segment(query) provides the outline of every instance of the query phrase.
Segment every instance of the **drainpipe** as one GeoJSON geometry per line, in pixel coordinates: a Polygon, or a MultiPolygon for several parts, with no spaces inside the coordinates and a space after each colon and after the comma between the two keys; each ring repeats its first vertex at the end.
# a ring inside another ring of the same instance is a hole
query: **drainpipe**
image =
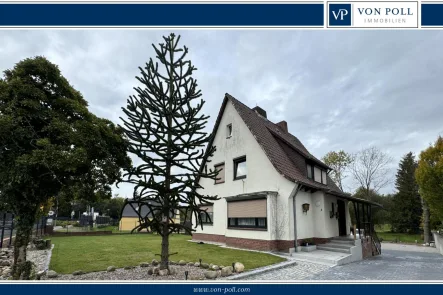
{"type": "Polygon", "coordinates": [[[297,250],[297,231],[296,212],[296,197],[301,187],[301,184],[297,184],[292,191],[290,197],[294,198],[293,199],[293,217],[294,223],[293,221],[294,227],[294,247],[296,252],[297,250]]]}

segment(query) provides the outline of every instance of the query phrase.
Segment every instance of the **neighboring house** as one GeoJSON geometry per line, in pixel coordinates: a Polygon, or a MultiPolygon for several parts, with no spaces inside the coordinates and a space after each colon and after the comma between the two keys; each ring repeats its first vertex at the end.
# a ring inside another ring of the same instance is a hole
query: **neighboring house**
{"type": "MultiPolygon", "coordinates": [[[[135,228],[140,224],[139,219],[139,213],[143,217],[151,218],[152,214],[149,209],[147,205],[140,206],[127,204],[123,209],[121,218],[119,224],[119,230],[124,231],[131,231],[135,228]],[[131,207],[134,206],[135,208],[131,207]]],[[[180,216],[177,210],[177,213],[174,219],[174,223],[180,223],[180,216]]]]}
{"type": "MultiPolygon", "coordinates": [[[[298,246],[307,241],[313,241],[317,244],[330,242],[331,238],[342,236],[349,237],[351,226],[349,210],[349,201],[359,205],[358,210],[364,213],[368,222],[359,224],[359,229],[370,222],[370,205],[378,205],[367,201],[354,198],[340,190],[328,176],[331,168],[315,157],[308,151],[298,138],[289,133],[286,121],[274,123],[268,119],[266,111],[257,106],[251,109],[230,95],[226,93],[214,129],[215,136],[210,145],[216,146],[216,153],[206,164],[207,168],[215,168],[219,170],[219,180],[201,179],[200,183],[204,189],[204,195],[217,195],[221,198],[211,205],[204,207],[209,214],[209,219],[204,213],[203,230],[199,225],[193,235],[194,240],[208,241],[224,243],[229,246],[261,250],[298,251],[298,246]]],[[[356,214],[360,223],[361,214],[356,214]]],[[[293,130],[297,130],[297,126],[292,126],[293,130]]]]}

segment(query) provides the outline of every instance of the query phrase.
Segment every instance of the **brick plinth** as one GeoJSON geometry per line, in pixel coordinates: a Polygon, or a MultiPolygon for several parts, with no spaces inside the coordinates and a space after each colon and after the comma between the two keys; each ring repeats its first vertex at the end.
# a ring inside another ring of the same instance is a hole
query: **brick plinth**
{"type": "Polygon", "coordinates": [[[264,251],[283,251],[287,252],[289,249],[294,247],[294,241],[288,240],[268,240],[250,239],[231,237],[226,237],[222,235],[207,234],[199,233],[193,233],[193,240],[213,242],[224,243],[228,246],[232,247],[264,251]]]}

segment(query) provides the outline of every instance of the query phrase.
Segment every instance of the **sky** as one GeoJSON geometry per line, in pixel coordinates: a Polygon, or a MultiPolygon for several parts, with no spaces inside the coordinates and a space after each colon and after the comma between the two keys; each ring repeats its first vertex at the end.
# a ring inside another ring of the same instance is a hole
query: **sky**
{"type": "MultiPolygon", "coordinates": [[[[207,104],[202,111],[211,116],[207,129],[211,131],[225,93],[229,93],[250,107],[258,105],[267,111],[268,119],[274,122],[286,120],[291,133],[298,137],[313,155],[321,159],[330,150],[343,150],[352,153],[373,145],[394,158],[390,167],[393,180],[401,157],[410,151],[417,155],[443,134],[443,31],[408,31],[282,30],[175,30],[181,37],[181,44],[189,47],[189,57],[198,70],[194,73],[207,104]]],[[[162,37],[172,31],[154,30],[71,30],[0,30],[0,72],[10,68],[19,61],[25,58],[41,55],[58,65],[64,75],[89,103],[89,111],[120,124],[121,108],[125,106],[128,96],[136,94],[132,87],[139,86],[135,78],[139,73],[139,68],[155,55],[151,45],[161,43],[162,37]]],[[[127,184],[113,191],[126,197],[132,197],[132,188],[127,184]]],[[[355,184],[349,176],[344,184],[347,190],[355,189],[355,184]]],[[[395,191],[394,181],[379,192],[390,193],[395,191]]]]}

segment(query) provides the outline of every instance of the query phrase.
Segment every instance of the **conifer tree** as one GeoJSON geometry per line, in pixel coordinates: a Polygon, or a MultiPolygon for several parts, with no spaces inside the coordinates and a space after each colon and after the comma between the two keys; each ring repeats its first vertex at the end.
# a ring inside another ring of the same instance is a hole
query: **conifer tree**
{"type": "Polygon", "coordinates": [[[127,117],[123,119],[125,132],[129,141],[129,151],[143,162],[126,171],[126,182],[134,184],[134,196],[125,202],[137,212],[140,223],[133,231],[148,228],[162,236],[161,259],[161,269],[167,269],[170,254],[169,249],[169,235],[181,229],[192,230],[187,223],[177,223],[175,218],[179,213],[187,219],[192,215],[197,224],[201,224],[202,215],[210,216],[200,206],[218,200],[217,196],[202,195],[199,178],[216,179],[218,170],[208,170],[202,167],[215,152],[215,146],[208,146],[213,135],[205,132],[205,126],[209,117],[200,113],[205,103],[201,98],[201,91],[197,89],[197,81],[191,76],[196,69],[189,60],[184,60],[189,51],[186,46],[178,48],[180,37],[170,33],[159,46],[153,45],[158,63],[151,58],[146,64],[144,68],[140,68],[140,76],[136,78],[143,86],[134,88],[138,95],[129,97],[126,108],[122,108],[127,117]],[[143,206],[149,210],[142,210],[143,206]]]}
{"type": "Polygon", "coordinates": [[[418,232],[421,222],[422,208],[421,199],[418,190],[418,185],[415,179],[415,171],[417,167],[417,163],[413,154],[410,152],[403,157],[399,164],[399,168],[396,175],[396,187],[398,191],[393,200],[393,221],[392,225],[394,230],[400,232],[418,232]]]}

